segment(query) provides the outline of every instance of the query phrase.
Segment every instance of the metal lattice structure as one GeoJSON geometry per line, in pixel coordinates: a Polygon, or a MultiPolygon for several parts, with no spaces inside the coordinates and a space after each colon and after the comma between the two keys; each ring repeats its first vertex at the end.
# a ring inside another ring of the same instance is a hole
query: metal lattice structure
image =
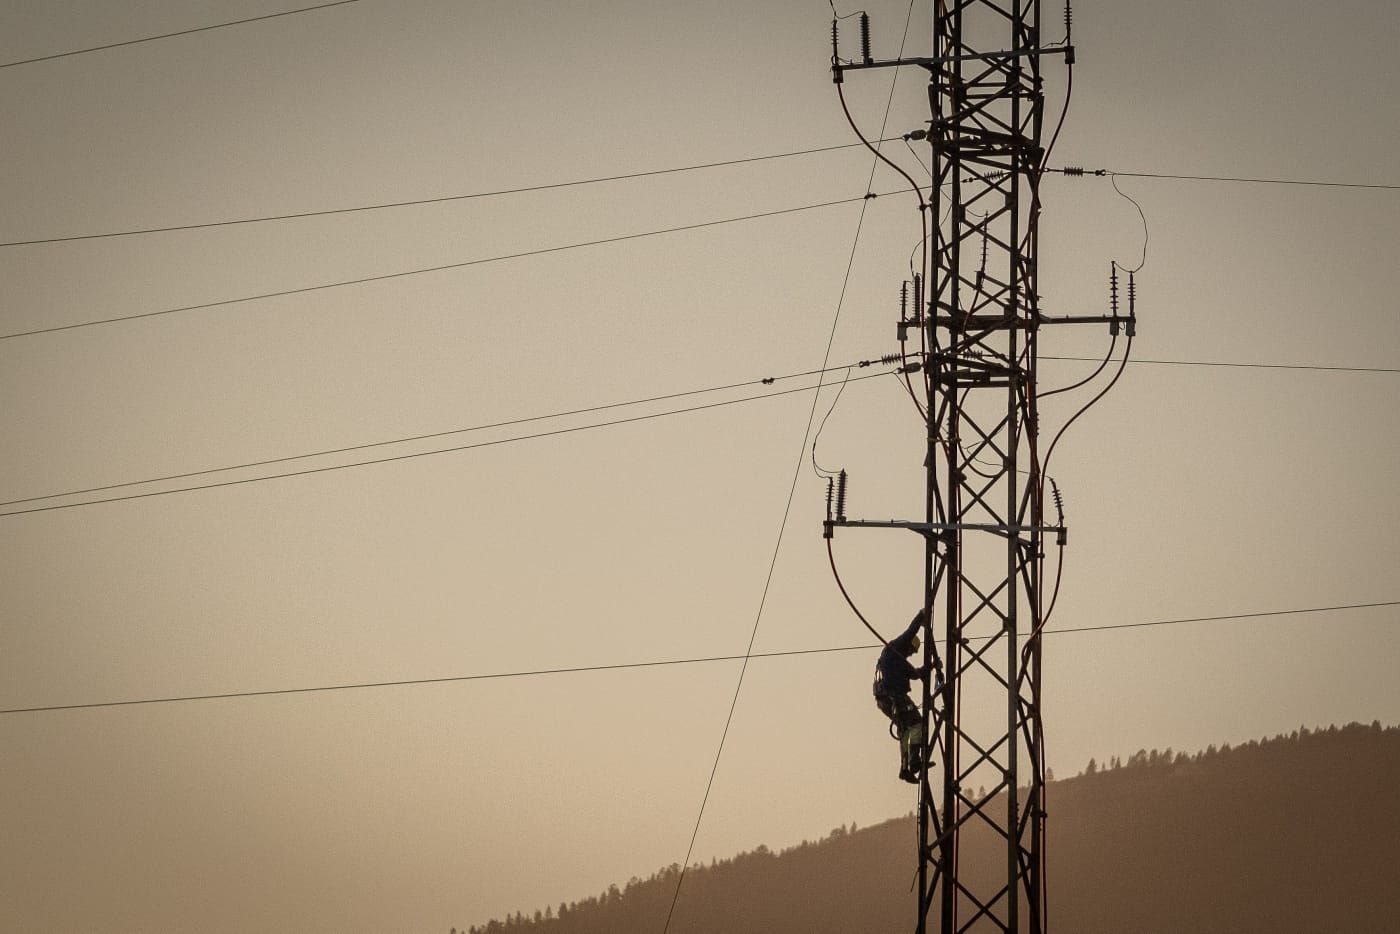
{"type": "Polygon", "coordinates": [[[1065,542],[1062,516],[1047,526],[1037,417],[1037,339],[1042,324],[1108,321],[1117,333],[1119,315],[1046,319],[1038,308],[1037,267],[1039,187],[1044,168],[1042,63],[1057,54],[1074,64],[1070,41],[1043,46],[1039,0],[934,0],[932,57],[877,60],[871,57],[868,19],[861,19],[861,58],[844,62],[833,48],[835,81],[858,70],[917,65],[928,73],[931,118],[927,130],[912,135],[931,145],[933,178],[923,210],[930,225],[922,274],[914,279],[914,312],[900,321],[901,339],[917,333],[920,345],[922,392],[910,389],[928,424],[925,513],[920,521],[846,519],[843,505],[825,523],[828,538],[835,527],[899,528],[918,532],[924,541],[924,604],[932,630],[924,641],[924,661],[941,669],[943,677],[924,682],[922,713],[933,760],[920,774],[917,930],[1039,932],[1045,930],[1043,733],[1041,715],[1041,638],[1045,544],[1065,542]],[[1000,852],[993,865],[961,863],[962,844],[975,838],[978,852],[1000,852]]]}

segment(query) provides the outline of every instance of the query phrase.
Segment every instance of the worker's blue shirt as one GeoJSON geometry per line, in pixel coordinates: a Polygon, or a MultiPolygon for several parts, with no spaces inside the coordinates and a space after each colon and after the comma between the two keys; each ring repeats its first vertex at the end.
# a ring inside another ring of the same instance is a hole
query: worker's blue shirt
{"type": "Polygon", "coordinates": [[[903,634],[890,641],[881,652],[877,663],[873,689],[874,695],[891,697],[906,696],[910,689],[912,680],[921,677],[921,670],[909,662],[906,656],[910,651],[911,641],[917,633],[921,621],[917,616],[903,634]]]}

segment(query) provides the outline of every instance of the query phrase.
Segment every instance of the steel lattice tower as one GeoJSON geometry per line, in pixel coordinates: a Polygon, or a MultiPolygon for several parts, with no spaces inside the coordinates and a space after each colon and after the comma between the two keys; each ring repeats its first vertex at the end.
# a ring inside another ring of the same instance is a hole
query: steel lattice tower
{"type": "Polygon", "coordinates": [[[879,60],[871,58],[868,22],[862,15],[861,58],[844,62],[833,49],[834,78],[862,69],[918,66],[929,74],[930,125],[920,134],[931,147],[933,174],[925,215],[932,229],[922,275],[914,281],[915,312],[900,322],[901,336],[916,333],[921,341],[922,405],[927,423],[925,514],[920,521],[846,519],[843,476],[837,511],[825,523],[828,538],[835,527],[899,528],[919,532],[924,542],[924,604],[933,637],[924,639],[924,662],[942,666],[943,678],[924,682],[922,713],[934,760],[920,775],[917,931],[1044,931],[1044,768],[1041,711],[1041,646],[1043,563],[1046,542],[1065,544],[1062,516],[1047,526],[1037,417],[1037,340],[1041,325],[1109,321],[1114,330],[1131,319],[1111,315],[1048,319],[1038,310],[1037,269],[1039,186],[1044,169],[1042,63],[1055,54],[1074,64],[1070,41],[1043,46],[1039,0],[934,0],[932,57],[879,60]],[[992,866],[960,863],[960,844],[975,838],[1001,855],[992,866]]]}

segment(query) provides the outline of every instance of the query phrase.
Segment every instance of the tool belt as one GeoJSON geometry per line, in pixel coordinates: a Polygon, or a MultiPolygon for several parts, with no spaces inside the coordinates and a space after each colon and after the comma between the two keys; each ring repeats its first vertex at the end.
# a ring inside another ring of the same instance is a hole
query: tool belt
{"type": "Polygon", "coordinates": [[[902,730],[920,723],[922,718],[914,704],[906,695],[875,695],[875,701],[880,710],[897,726],[902,730]]]}

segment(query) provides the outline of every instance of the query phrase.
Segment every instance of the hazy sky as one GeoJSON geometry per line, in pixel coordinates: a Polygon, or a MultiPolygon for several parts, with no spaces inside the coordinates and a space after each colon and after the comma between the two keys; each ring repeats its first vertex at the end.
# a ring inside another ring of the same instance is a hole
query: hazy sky
{"type": "MultiPolygon", "coordinates": [[[[700,413],[371,467],[0,519],[0,708],[742,654],[754,622],[811,399],[800,394],[700,413]]],[[[33,932],[436,932],[587,895],[683,858],[740,666],[727,663],[0,717],[0,929],[33,932]]],[[[368,0],[328,10],[1,70],[3,241],[173,225],[527,186],[850,142],[827,72],[829,7],[819,0],[743,3],[368,0]]],[[[820,364],[859,210],[855,204],[697,231],[0,342],[0,498],[6,501],[805,371],[820,364]]],[[[1397,374],[1141,366],[1071,432],[1055,459],[1071,532],[1057,628],[1397,600],[1397,374]]],[[[1400,183],[1400,64],[1395,9],[1387,2],[1181,4],[1088,0],[1077,4],[1074,105],[1053,162],[1140,172],[1400,183]]],[[[859,196],[871,162],[852,150],[565,190],[274,223],[0,249],[3,334],[173,308],[859,196]]],[[[1151,359],[1400,367],[1400,192],[1124,179],[1151,224],[1136,354],[1151,359]]],[[[1190,749],[1339,720],[1400,721],[1395,608],[1058,636],[1044,645],[1049,763],[1060,774],[1146,746],[1190,749]]],[[[914,805],[868,687],[873,651],[753,661],[696,845],[697,860],[896,816],[914,805]]],[[[1135,263],[1143,242],[1138,213],[1103,180],[1047,179],[1040,278],[1047,313],[1101,312],[1110,259],[1135,263]]],[[[234,0],[2,0],[0,63],[277,11],[297,4],[234,0]]],[[[920,510],[920,430],[891,378],[850,385],[821,437],[821,460],[852,471],[852,514],[902,516],[920,510]]],[[[823,485],[804,467],[754,649],[762,653],[868,642],[831,582],[820,535],[823,485]]],[[[870,205],[832,357],[841,363],[892,351],[896,296],[918,224],[905,202],[885,197],[870,205]]],[[[845,580],[868,613],[893,631],[919,601],[919,540],[886,532],[838,537],[845,580]]],[[[857,119],[878,128],[890,72],[849,80],[857,119]]],[[[890,129],[919,128],[927,112],[922,79],[902,74],[890,129]]],[[[894,55],[907,3],[869,2],[879,55],[894,55]]],[[[1045,354],[1101,354],[1106,334],[1060,329],[1042,341],[1045,354]]],[[[403,453],[520,434],[520,427],[372,452],[403,453]]],[[[917,4],[910,51],[928,49],[928,4],[917,4]]],[[[1045,363],[1046,381],[1074,380],[1083,364],[1045,363]]],[[[1063,395],[1043,415],[1051,425],[1074,410],[1063,395]]],[[[1062,98],[1063,74],[1049,70],[1052,107],[1062,98]]]]}

